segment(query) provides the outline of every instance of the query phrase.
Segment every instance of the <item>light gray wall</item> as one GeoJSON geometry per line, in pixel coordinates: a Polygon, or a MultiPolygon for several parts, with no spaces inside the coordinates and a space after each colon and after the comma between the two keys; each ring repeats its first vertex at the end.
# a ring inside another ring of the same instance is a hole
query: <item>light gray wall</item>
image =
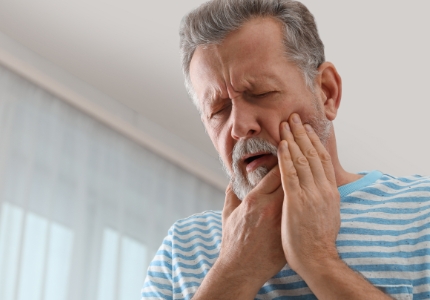
{"type": "Polygon", "coordinates": [[[398,175],[412,174],[416,173],[430,175],[430,144],[428,130],[430,126],[430,98],[429,94],[430,76],[430,19],[428,15],[430,8],[430,1],[376,1],[304,0],[303,2],[314,13],[323,40],[326,46],[326,59],[334,63],[342,77],[344,85],[343,98],[335,126],[338,142],[340,157],[346,169],[354,171],[376,169],[398,175]]]}

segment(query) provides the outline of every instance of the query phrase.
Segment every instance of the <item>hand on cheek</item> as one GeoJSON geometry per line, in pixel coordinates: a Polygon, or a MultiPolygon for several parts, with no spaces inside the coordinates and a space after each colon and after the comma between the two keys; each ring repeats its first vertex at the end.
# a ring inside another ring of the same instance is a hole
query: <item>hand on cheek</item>
{"type": "Polygon", "coordinates": [[[293,113],[288,122],[281,123],[280,134],[281,141],[278,150],[278,158],[281,175],[282,186],[284,191],[284,199],[282,211],[281,231],[282,245],[287,261],[291,268],[301,275],[312,270],[312,264],[319,263],[325,259],[339,259],[335,244],[336,239],[340,226],[340,198],[337,188],[334,171],[329,154],[309,124],[303,125],[298,115],[293,113]]]}

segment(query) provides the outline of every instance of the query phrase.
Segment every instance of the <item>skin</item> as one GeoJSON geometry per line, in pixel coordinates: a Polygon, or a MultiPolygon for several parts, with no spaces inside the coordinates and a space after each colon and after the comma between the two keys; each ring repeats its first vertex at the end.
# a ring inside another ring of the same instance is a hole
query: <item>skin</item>
{"type": "MultiPolygon", "coordinates": [[[[190,63],[190,78],[202,111],[202,120],[213,143],[227,167],[231,168],[231,153],[235,144],[240,140],[258,136],[278,147],[278,157],[269,157],[262,163],[271,170],[241,202],[228,186],[223,214],[223,235],[219,258],[204,279],[193,299],[253,299],[263,284],[281,270],[286,263],[303,278],[316,296],[321,299],[390,299],[343,263],[337,253],[335,243],[340,225],[340,198],[337,187],[359,179],[359,175],[346,172],[342,167],[337,155],[334,131],[324,147],[311,127],[307,125],[318,112],[312,100],[316,97],[326,118],[331,121],[335,119],[341,98],[341,79],[332,63],[323,63],[315,80],[315,96],[307,87],[300,69],[286,58],[282,41],[282,29],[278,22],[270,18],[257,18],[247,22],[239,29],[229,34],[221,44],[197,48],[190,63]]],[[[241,170],[246,174],[246,164],[242,162],[241,170]]]]}

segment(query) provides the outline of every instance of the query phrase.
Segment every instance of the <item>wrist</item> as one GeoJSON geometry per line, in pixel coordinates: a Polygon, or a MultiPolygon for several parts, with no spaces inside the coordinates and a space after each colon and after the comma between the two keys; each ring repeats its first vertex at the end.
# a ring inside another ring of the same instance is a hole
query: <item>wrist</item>
{"type": "Polygon", "coordinates": [[[222,261],[217,260],[204,279],[193,299],[236,299],[241,300],[250,299],[254,299],[262,285],[254,278],[242,270],[233,268],[225,265],[222,261]]]}
{"type": "Polygon", "coordinates": [[[332,273],[333,270],[341,270],[346,268],[349,269],[349,268],[340,258],[336,249],[329,251],[325,251],[323,255],[316,256],[311,258],[303,259],[299,266],[295,270],[306,282],[316,280],[318,281],[324,278],[327,278],[328,275],[332,273]]]}
{"type": "Polygon", "coordinates": [[[351,269],[347,264],[338,257],[328,257],[320,261],[308,265],[309,269],[305,269],[301,276],[318,299],[393,299],[375,287],[360,274],[351,269]]]}

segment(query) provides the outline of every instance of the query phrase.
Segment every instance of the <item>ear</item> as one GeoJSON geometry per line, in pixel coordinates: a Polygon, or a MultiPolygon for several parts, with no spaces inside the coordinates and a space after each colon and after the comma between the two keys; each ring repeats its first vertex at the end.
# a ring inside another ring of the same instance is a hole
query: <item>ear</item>
{"type": "Polygon", "coordinates": [[[328,120],[332,121],[336,118],[338,109],[340,105],[342,93],[342,83],[341,78],[333,64],[329,62],[324,62],[318,69],[317,82],[317,86],[320,90],[321,98],[326,116],[328,120]]]}

